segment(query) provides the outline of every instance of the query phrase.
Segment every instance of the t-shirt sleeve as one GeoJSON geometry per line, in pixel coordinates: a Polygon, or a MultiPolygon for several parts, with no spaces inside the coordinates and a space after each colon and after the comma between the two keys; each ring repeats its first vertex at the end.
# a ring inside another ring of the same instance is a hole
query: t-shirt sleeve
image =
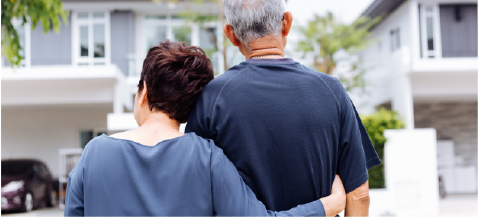
{"type": "Polygon", "coordinates": [[[325,216],[325,211],[322,202],[318,200],[302,205],[296,207],[286,211],[278,212],[267,210],[264,204],[256,198],[256,196],[252,191],[245,183],[235,167],[229,159],[224,155],[222,150],[211,141],[210,143],[212,152],[211,157],[211,180],[213,199],[213,205],[216,216],[325,216]]]}
{"type": "Polygon", "coordinates": [[[65,199],[65,205],[64,216],[84,216],[84,208],[83,175],[83,171],[86,154],[85,155],[88,145],[87,145],[80,159],[68,176],[68,180],[65,199]]]}
{"type": "Polygon", "coordinates": [[[185,129],[185,133],[193,132],[197,135],[203,137],[203,138],[214,139],[210,132],[210,127],[209,129],[211,111],[210,110],[210,100],[207,100],[207,93],[203,92],[198,99],[195,107],[190,114],[188,118],[187,124],[185,129]]]}
{"type": "Polygon", "coordinates": [[[356,116],[356,113],[351,101],[347,96],[348,100],[344,100],[341,106],[341,120],[340,127],[339,150],[339,156],[338,160],[337,173],[342,179],[346,193],[348,193],[363,185],[368,179],[366,160],[360,127],[360,124],[356,116]]]}
{"type": "Polygon", "coordinates": [[[381,164],[381,160],[376,152],[367,132],[355,107],[353,103],[354,102],[351,102],[359,128],[361,136],[363,149],[365,154],[366,159],[366,163],[367,169],[371,169],[373,167],[381,164]]]}

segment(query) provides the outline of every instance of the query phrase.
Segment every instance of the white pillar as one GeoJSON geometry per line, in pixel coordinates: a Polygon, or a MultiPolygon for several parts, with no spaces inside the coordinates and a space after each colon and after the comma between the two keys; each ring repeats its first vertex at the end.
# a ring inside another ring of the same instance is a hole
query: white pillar
{"type": "Polygon", "coordinates": [[[436,129],[427,129],[403,130],[387,130],[383,133],[387,139],[384,150],[385,168],[385,182],[388,199],[390,206],[388,211],[396,217],[438,216],[439,212],[439,198],[436,143],[436,129]]]}
{"type": "Polygon", "coordinates": [[[123,108],[121,100],[121,96],[120,83],[119,85],[120,81],[118,80],[117,80],[114,86],[114,91],[113,108],[113,113],[118,114],[123,113],[123,108]]]}
{"type": "Polygon", "coordinates": [[[397,111],[406,125],[406,129],[414,129],[414,110],[412,89],[411,82],[410,78],[408,74],[404,74],[397,77],[395,81],[393,82],[392,107],[393,110],[397,111]]]}
{"type": "Polygon", "coordinates": [[[412,61],[420,59],[420,31],[419,24],[420,20],[418,14],[418,4],[416,0],[412,0],[409,4],[410,20],[410,28],[411,46],[409,47],[413,48],[410,50],[412,59],[412,61]]]}

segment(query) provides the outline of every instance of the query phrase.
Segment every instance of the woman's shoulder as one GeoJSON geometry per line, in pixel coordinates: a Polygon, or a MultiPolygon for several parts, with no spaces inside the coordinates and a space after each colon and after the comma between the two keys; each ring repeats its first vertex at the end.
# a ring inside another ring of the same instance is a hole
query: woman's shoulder
{"type": "Polygon", "coordinates": [[[112,142],[115,143],[117,142],[116,139],[105,134],[103,134],[94,138],[87,143],[84,148],[83,153],[86,153],[90,151],[91,150],[97,150],[103,148],[101,147],[109,146],[112,142]]]}
{"type": "Polygon", "coordinates": [[[187,133],[191,136],[189,137],[193,139],[197,142],[193,142],[196,146],[204,151],[209,152],[207,153],[211,156],[211,160],[214,161],[218,159],[219,157],[219,159],[223,158],[224,154],[223,150],[215,144],[213,140],[212,139],[204,138],[195,134],[194,132],[190,132],[192,133],[187,133]]]}
{"type": "Polygon", "coordinates": [[[214,141],[212,139],[204,138],[200,136],[199,136],[193,132],[191,132],[186,134],[185,133],[185,137],[190,139],[194,142],[190,144],[200,145],[198,146],[203,147],[209,147],[213,145],[214,145],[214,141]]]}

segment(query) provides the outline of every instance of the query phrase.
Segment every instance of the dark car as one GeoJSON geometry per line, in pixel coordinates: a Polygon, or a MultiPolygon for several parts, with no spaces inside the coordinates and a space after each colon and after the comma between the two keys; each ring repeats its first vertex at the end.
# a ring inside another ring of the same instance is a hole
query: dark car
{"type": "Polygon", "coordinates": [[[52,176],[46,165],[41,161],[29,159],[17,159],[13,160],[2,160],[1,165],[1,211],[19,210],[28,212],[34,208],[45,204],[50,207],[54,205],[56,201],[55,193],[52,187],[52,176]]]}

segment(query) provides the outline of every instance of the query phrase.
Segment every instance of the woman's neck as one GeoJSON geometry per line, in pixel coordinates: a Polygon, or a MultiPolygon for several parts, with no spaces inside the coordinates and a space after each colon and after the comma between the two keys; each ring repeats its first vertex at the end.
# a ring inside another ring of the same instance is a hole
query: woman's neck
{"type": "Polygon", "coordinates": [[[176,120],[171,118],[163,112],[153,112],[155,113],[150,113],[147,117],[143,119],[141,126],[139,128],[121,133],[115,134],[111,136],[117,138],[131,140],[147,146],[153,146],[160,142],[164,140],[175,138],[184,135],[183,133],[179,132],[179,128],[180,122],[176,120]]]}
{"type": "Polygon", "coordinates": [[[153,112],[149,114],[143,119],[143,120],[141,125],[140,128],[149,129],[159,129],[176,131],[180,132],[179,131],[180,122],[176,120],[171,118],[166,114],[162,112],[153,112]]]}

